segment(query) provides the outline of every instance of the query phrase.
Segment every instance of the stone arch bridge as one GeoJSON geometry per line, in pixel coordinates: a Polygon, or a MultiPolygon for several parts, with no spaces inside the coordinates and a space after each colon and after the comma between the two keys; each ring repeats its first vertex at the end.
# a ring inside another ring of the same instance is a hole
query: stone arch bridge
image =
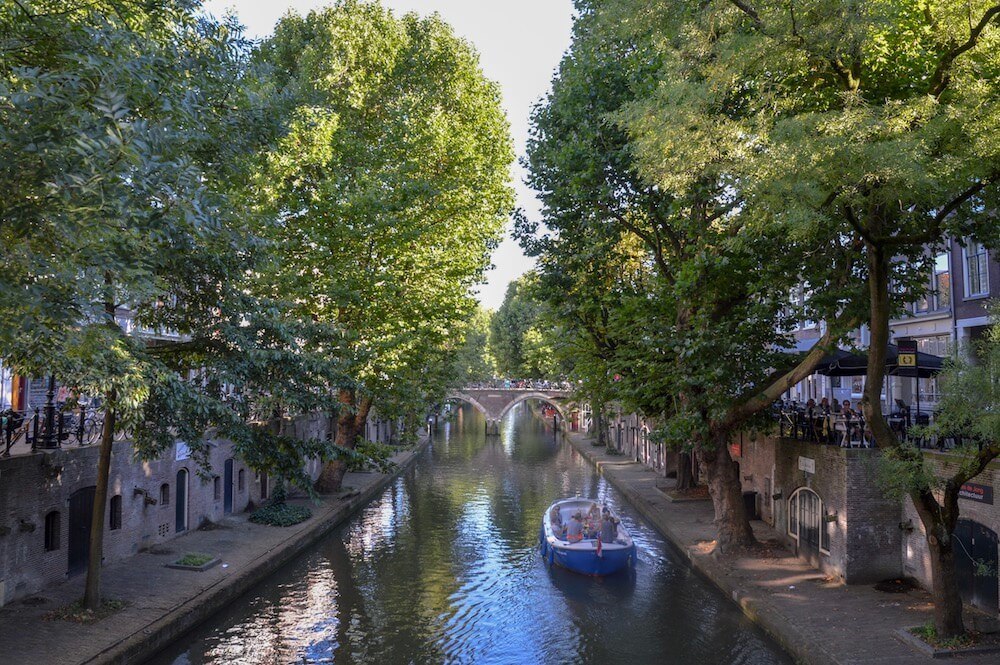
{"type": "Polygon", "coordinates": [[[559,415],[560,424],[567,422],[566,409],[570,391],[557,389],[513,388],[478,388],[468,387],[450,393],[445,400],[463,402],[471,405],[483,414],[486,420],[486,430],[488,434],[499,434],[500,423],[508,412],[516,405],[531,399],[539,400],[555,408],[559,415]]]}

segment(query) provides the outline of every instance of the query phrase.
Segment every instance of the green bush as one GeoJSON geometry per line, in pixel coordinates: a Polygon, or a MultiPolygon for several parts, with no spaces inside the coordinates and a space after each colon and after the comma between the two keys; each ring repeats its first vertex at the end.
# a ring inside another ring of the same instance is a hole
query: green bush
{"type": "Polygon", "coordinates": [[[253,512],[249,519],[251,522],[275,526],[291,526],[304,521],[313,515],[307,507],[281,503],[267,505],[253,512]]]}

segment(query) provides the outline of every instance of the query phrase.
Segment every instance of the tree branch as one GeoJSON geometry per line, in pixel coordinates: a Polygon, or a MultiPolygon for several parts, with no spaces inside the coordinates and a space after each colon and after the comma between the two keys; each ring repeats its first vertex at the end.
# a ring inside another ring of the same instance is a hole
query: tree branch
{"type": "Polygon", "coordinates": [[[935,98],[939,98],[947,88],[950,81],[949,71],[953,63],[959,56],[975,47],[982,33],[991,21],[1000,14],[1000,5],[994,5],[984,13],[980,20],[971,30],[968,39],[963,43],[955,46],[943,55],[929,81],[929,94],[935,98]]]}
{"type": "Polygon", "coordinates": [[[747,16],[756,24],[758,28],[763,30],[764,24],[757,11],[744,0],[730,0],[730,4],[736,7],[747,16]]]}

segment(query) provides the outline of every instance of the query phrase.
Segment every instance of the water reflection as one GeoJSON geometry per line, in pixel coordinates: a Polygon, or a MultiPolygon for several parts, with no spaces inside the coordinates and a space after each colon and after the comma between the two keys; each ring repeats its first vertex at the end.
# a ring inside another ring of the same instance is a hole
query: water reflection
{"type": "Polygon", "coordinates": [[[501,436],[486,440],[483,421],[475,411],[463,411],[460,419],[442,427],[429,454],[347,524],[204,626],[153,661],[158,664],[343,663],[784,663],[791,662],[712,588],[694,574],[571,448],[559,442],[545,423],[531,416],[529,405],[519,405],[509,415],[501,436]],[[541,514],[555,499],[576,494],[599,498],[616,508],[635,539],[640,559],[634,571],[600,580],[545,566],[536,549],[541,514]]]}

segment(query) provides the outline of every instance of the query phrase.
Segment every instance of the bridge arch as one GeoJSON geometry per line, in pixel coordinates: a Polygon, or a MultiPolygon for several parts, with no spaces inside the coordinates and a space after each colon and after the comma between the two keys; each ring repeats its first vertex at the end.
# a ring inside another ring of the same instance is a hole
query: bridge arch
{"type": "Polygon", "coordinates": [[[506,415],[513,407],[530,399],[535,399],[553,407],[558,411],[560,417],[563,422],[568,422],[564,408],[550,396],[540,392],[529,392],[518,396],[506,404],[499,415],[498,420],[502,421],[506,415]]]}
{"type": "Polygon", "coordinates": [[[477,400],[472,396],[462,393],[452,393],[447,396],[446,401],[457,401],[466,403],[472,406],[484,416],[488,421],[493,419],[492,416],[486,408],[477,400]]]}

